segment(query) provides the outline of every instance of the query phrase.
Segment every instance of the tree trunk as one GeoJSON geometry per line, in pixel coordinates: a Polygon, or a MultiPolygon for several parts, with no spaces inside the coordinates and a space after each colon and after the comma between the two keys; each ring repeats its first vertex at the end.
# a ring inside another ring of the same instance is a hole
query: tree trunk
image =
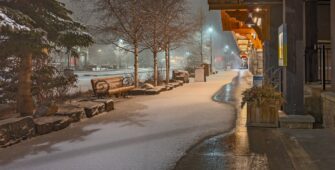
{"type": "Polygon", "coordinates": [[[71,62],[71,51],[70,49],[68,56],[68,70],[70,68],[71,62]]]}
{"type": "Polygon", "coordinates": [[[17,99],[17,112],[21,114],[21,116],[29,116],[33,115],[34,107],[32,95],[32,78],[31,80],[32,74],[32,54],[30,53],[25,56],[22,57],[20,65],[19,78],[18,84],[17,99]]]}
{"type": "Polygon", "coordinates": [[[153,52],[154,60],[154,86],[158,86],[158,64],[157,51],[155,51],[153,52]]]}
{"type": "Polygon", "coordinates": [[[166,82],[167,86],[169,84],[170,76],[170,59],[169,50],[169,46],[167,46],[165,50],[165,54],[166,66],[166,82]]]}
{"type": "Polygon", "coordinates": [[[138,52],[139,54],[138,50],[138,46],[137,43],[133,43],[135,44],[134,47],[134,81],[135,87],[138,87],[139,85],[139,78],[138,71],[139,65],[138,61],[139,63],[138,54],[139,56],[138,52]]]}
{"type": "Polygon", "coordinates": [[[170,62],[171,64],[170,55],[170,46],[168,46],[168,69],[167,74],[168,72],[168,78],[170,78],[170,62]]]}
{"type": "Polygon", "coordinates": [[[204,61],[203,52],[203,29],[201,29],[201,35],[200,33],[201,37],[199,38],[201,38],[200,42],[201,40],[200,44],[201,48],[200,46],[200,51],[201,63],[199,64],[203,64],[204,63],[203,59],[204,61]]]}

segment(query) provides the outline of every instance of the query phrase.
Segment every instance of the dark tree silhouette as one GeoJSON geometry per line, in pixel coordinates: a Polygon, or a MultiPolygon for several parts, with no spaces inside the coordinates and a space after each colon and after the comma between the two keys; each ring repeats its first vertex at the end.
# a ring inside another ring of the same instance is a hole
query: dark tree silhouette
{"type": "Polygon", "coordinates": [[[8,0],[4,1],[0,1],[0,50],[1,48],[0,57],[11,57],[15,56],[20,58],[18,81],[17,100],[17,112],[24,116],[33,114],[34,109],[34,105],[32,97],[32,78],[33,57],[48,56],[51,50],[58,47],[65,47],[69,49],[76,46],[89,46],[93,41],[91,36],[83,31],[86,27],[74,21],[70,17],[71,11],[67,10],[64,4],[55,0],[8,0]]]}

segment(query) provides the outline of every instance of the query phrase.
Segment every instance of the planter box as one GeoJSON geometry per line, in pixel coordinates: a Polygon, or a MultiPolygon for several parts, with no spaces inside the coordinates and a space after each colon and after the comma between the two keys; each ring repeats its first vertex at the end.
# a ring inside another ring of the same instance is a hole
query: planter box
{"type": "Polygon", "coordinates": [[[247,106],[247,126],[252,127],[278,127],[279,121],[279,116],[278,112],[280,109],[279,105],[273,104],[268,104],[260,106],[257,105],[252,103],[248,103],[247,106]]]}

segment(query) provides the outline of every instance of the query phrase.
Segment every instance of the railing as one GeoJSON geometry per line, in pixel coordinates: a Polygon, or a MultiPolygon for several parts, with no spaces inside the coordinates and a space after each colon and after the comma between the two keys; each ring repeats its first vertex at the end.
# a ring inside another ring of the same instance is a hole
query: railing
{"type": "Polygon", "coordinates": [[[318,43],[317,47],[317,51],[318,55],[317,54],[318,60],[318,81],[321,82],[324,91],[326,88],[326,84],[330,84],[331,80],[332,59],[331,58],[331,47],[330,43],[326,42],[327,43],[318,43]]]}

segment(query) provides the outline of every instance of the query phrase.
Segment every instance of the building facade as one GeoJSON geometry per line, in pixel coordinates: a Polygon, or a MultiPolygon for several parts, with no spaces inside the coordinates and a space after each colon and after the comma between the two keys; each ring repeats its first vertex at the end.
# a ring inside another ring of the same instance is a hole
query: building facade
{"type": "MultiPolygon", "coordinates": [[[[335,102],[335,98],[332,97],[335,92],[335,53],[331,50],[335,48],[335,0],[208,0],[210,10],[220,10],[222,14],[222,23],[224,31],[233,31],[238,37],[237,42],[242,52],[249,53],[254,50],[261,51],[263,56],[262,62],[264,67],[263,74],[279,77],[281,89],[287,102],[284,107],[284,111],[288,114],[293,115],[302,115],[306,114],[305,106],[306,101],[304,89],[311,85],[320,90],[324,99],[320,101],[322,115],[329,114],[335,115],[335,108],[329,109],[323,104],[326,98],[335,102]],[[325,110],[333,110],[332,113],[325,113],[325,110]],[[245,44],[248,40],[248,45],[245,44]]],[[[253,54],[250,58],[256,57],[253,54]]]]}

